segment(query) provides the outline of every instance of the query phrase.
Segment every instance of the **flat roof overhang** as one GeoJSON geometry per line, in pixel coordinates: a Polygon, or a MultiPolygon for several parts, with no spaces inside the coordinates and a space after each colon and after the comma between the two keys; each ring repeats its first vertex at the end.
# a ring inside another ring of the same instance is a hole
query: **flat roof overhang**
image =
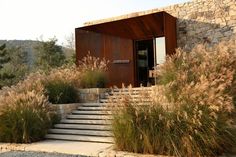
{"type": "Polygon", "coordinates": [[[164,18],[165,14],[166,14],[170,15],[164,11],[160,11],[162,12],[158,12],[140,16],[123,19],[116,20],[114,21],[110,21],[103,23],[94,24],[77,28],[76,29],[95,32],[97,33],[106,34],[114,36],[136,40],[146,39],[155,37],[159,37],[164,36],[164,32],[165,26],[164,18]]]}

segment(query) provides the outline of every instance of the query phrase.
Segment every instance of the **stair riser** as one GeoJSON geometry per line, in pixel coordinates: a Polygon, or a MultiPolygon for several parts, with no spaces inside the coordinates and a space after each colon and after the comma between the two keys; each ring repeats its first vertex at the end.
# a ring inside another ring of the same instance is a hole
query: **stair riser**
{"type": "Polygon", "coordinates": [[[59,135],[53,134],[50,134],[46,135],[47,140],[48,139],[63,140],[75,141],[88,142],[94,142],[109,143],[113,143],[113,138],[109,137],[98,137],[86,136],[66,135],[59,135]]]}
{"type": "Polygon", "coordinates": [[[109,131],[99,131],[83,130],[77,130],[61,129],[51,129],[50,128],[49,133],[54,134],[73,135],[78,135],[93,136],[98,136],[107,137],[111,137],[113,136],[111,132],[109,131]]]}

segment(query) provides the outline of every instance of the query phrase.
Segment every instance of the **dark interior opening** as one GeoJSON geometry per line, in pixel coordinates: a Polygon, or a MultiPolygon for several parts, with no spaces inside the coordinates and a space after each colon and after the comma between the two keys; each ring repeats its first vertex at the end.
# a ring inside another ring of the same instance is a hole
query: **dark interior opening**
{"type": "Polygon", "coordinates": [[[153,43],[153,39],[149,39],[151,40],[145,40],[137,41],[135,42],[137,63],[137,81],[138,85],[148,86],[148,85],[152,83],[150,82],[153,81],[149,79],[149,70],[152,70],[154,66],[154,56],[153,43]]]}

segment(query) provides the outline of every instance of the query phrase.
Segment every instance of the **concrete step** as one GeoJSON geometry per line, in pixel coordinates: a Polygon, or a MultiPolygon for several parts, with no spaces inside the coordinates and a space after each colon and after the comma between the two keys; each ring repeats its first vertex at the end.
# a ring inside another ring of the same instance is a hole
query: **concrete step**
{"type": "Polygon", "coordinates": [[[111,126],[109,125],[92,125],[76,124],[56,124],[55,123],[54,128],[70,129],[76,129],[91,130],[105,130],[103,131],[107,130],[111,130],[111,126]]]}
{"type": "Polygon", "coordinates": [[[81,106],[86,107],[104,107],[104,104],[100,103],[81,103],[81,106]]]}
{"type": "Polygon", "coordinates": [[[100,125],[98,124],[106,125],[111,124],[111,120],[81,120],[67,119],[63,119],[62,118],[61,123],[74,124],[95,124],[100,125]]]}
{"type": "Polygon", "coordinates": [[[153,88],[151,87],[135,87],[129,88],[130,87],[126,88],[115,88],[111,90],[113,91],[116,90],[114,91],[119,90],[149,90],[153,88]]]}
{"type": "Polygon", "coordinates": [[[100,102],[103,103],[107,103],[111,100],[107,99],[103,98],[105,99],[100,99],[100,102]]]}
{"type": "Polygon", "coordinates": [[[152,91],[152,88],[146,87],[142,88],[135,88],[127,89],[129,88],[119,89],[113,89],[113,91],[111,93],[113,94],[119,92],[137,92],[148,91],[152,91]]]}
{"type": "Polygon", "coordinates": [[[85,115],[111,115],[111,111],[85,111],[75,110],[71,112],[73,113],[71,114],[85,115]]]}
{"type": "MultiPolygon", "coordinates": [[[[124,97],[125,96],[135,99],[143,98],[143,95],[141,94],[136,95],[132,95],[126,94],[128,95],[124,95],[116,94],[118,95],[113,95],[108,97],[113,99],[118,98],[119,99],[124,97]]],[[[145,95],[145,98],[150,98],[150,96],[149,95],[145,95]]],[[[107,97],[107,99],[108,99],[108,98],[107,97]]]]}
{"type": "Polygon", "coordinates": [[[49,132],[51,134],[63,134],[78,135],[82,135],[97,136],[111,137],[113,136],[111,131],[103,131],[87,130],[81,130],[65,129],[50,129],[49,132]]]}
{"type": "Polygon", "coordinates": [[[104,111],[111,110],[109,108],[105,107],[99,107],[101,106],[97,107],[90,107],[92,106],[88,107],[87,107],[82,106],[77,108],[78,110],[89,111],[104,111]]]}
{"type": "Polygon", "coordinates": [[[94,142],[109,143],[113,143],[113,138],[111,137],[103,137],[89,136],[73,135],[67,135],[51,134],[47,134],[46,137],[48,139],[62,140],[77,141],[90,142],[94,142]]]}
{"type": "Polygon", "coordinates": [[[98,120],[109,120],[113,119],[112,116],[104,115],[67,115],[67,118],[70,119],[80,119],[93,120],[97,119],[98,120]]]}
{"type": "MultiPolygon", "coordinates": [[[[105,99],[100,99],[100,102],[103,103],[107,103],[108,104],[113,102],[113,103],[118,101],[121,99],[109,99],[111,100],[105,99]]],[[[139,101],[144,102],[150,102],[153,100],[149,99],[134,99],[136,98],[130,100],[133,102],[141,102],[139,101]]]]}

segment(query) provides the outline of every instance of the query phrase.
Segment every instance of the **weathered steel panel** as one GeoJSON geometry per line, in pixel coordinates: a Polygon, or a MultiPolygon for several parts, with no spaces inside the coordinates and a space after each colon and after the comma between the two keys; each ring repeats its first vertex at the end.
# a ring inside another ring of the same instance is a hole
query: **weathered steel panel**
{"type": "Polygon", "coordinates": [[[90,31],[86,31],[78,29],[76,29],[76,56],[77,64],[90,50],[90,54],[101,58],[104,57],[111,62],[109,64],[108,78],[109,80],[108,87],[116,85],[117,86],[121,87],[122,83],[126,84],[127,85],[131,84],[134,85],[134,71],[133,48],[133,42],[131,39],[127,39],[113,36],[104,34],[95,33],[90,31]],[[117,61],[117,60],[121,61],[117,63],[112,61],[117,61]],[[124,60],[128,60],[128,62],[121,62],[124,60]]]}
{"type": "Polygon", "coordinates": [[[164,34],[166,41],[166,51],[167,55],[170,55],[175,53],[175,49],[177,48],[177,41],[176,24],[176,20],[178,20],[174,17],[170,15],[165,13],[164,16],[164,34]]]}
{"type": "Polygon", "coordinates": [[[121,20],[104,23],[88,26],[80,27],[80,29],[89,31],[93,31],[99,33],[112,35],[130,39],[137,40],[149,38],[151,38],[154,36],[162,36],[164,35],[163,22],[163,12],[157,12],[159,13],[154,13],[152,14],[135,17],[130,18],[121,20]]]}

